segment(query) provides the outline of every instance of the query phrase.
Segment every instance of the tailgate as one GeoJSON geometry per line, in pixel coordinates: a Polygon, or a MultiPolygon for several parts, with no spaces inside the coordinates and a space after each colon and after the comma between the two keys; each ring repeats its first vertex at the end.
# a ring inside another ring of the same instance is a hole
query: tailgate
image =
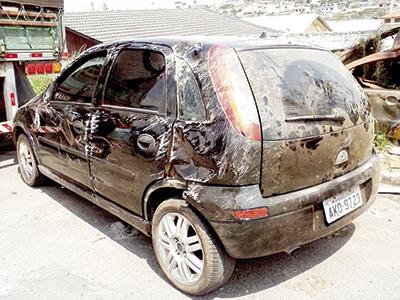
{"type": "Polygon", "coordinates": [[[334,55],[325,50],[291,47],[293,48],[282,48],[247,50],[238,52],[253,91],[260,115],[263,135],[263,149],[261,187],[264,196],[286,193],[319,184],[330,180],[353,170],[368,160],[372,152],[373,130],[370,115],[370,105],[361,88],[352,76],[334,55]]]}

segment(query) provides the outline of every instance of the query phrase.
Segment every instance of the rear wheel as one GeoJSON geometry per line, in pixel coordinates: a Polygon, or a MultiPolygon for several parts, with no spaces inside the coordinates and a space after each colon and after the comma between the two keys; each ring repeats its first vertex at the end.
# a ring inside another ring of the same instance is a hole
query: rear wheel
{"type": "Polygon", "coordinates": [[[18,136],[17,145],[17,157],[20,169],[21,178],[22,178],[24,182],[30,186],[37,186],[43,183],[45,178],[39,171],[36,159],[35,159],[33,151],[30,143],[27,137],[23,134],[18,136]]]}
{"type": "Polygon", "coordinates": [[[158,207],[153,218],[152,235],[153,247],[158,261],[165,275],[177,288],[186,293],[193,295],[202,295],[216,289],[228,281],[232,274],[235,266],[235,260],[228,255],[220,245],[218,240],[212,231],[208,229],[205,225],[184,200],[167,200],[158,207]]]}

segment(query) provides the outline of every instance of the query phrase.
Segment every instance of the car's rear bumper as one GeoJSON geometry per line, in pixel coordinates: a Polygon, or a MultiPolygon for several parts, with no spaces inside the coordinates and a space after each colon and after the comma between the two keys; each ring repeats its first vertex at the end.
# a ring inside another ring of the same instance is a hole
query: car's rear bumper
{"type": "Polygon", "coordinates": [[[263,199],[261,203],[269,208],[270,216],[262,219],[241,222],[229,220],[220,221],[215,218],[209,221],[229,254],[235,258],[251,258],[264,256],[283,251],[287,251],[325,236],[347,225],[369,208],[376,198],[380,179],[380,162],[377,155],[373,155],[369,161],[357,169],[345,175],[323,184],[295,192],[263,199]],[[363,201],[363,205],[359,208],[331,224],[327,224],[323,210],[322,201],[347,190],[356,185],[360,186],[363,201]]]}

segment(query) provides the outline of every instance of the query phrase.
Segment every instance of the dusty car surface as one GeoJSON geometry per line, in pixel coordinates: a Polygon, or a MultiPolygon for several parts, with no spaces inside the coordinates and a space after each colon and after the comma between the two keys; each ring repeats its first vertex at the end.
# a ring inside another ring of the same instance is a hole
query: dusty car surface
{"type": "Polygon", "coordinates": [[[175,287],[189,294],[198,295],[212,291],[226,282],[234,271],[235,259],[259,257],[290,250],[327,235],[349,223],[367,209],[375,200],[379,178],[379,161],[373,149],[374,132],[369,103],[361,88],[342,64],[328,51],[311,47],[288,45],[271,45],[264,41],[227,40],[191,38],[164,38],[99,45],[81,54],[42,95],[20,108],[15,118],[14,136],[22,179],[30,186],[40,185],[47,176],[91,201],[152,237],[154,251],[162,270],[175,287]]]}

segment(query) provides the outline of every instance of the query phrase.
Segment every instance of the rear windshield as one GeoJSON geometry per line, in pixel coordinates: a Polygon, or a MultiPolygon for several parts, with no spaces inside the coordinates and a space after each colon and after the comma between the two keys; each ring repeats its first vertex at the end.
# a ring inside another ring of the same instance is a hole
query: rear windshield
{"type": "MultiPolygon", "coordinates": [[[[247,75],[257,102],[263,127],[263,137],[269,139],[288,138],[288,133],[284,133],[284,128],[274,128],[287,126],[288,131],[294,131],[293,126],[299,126],[298,123],[285,125],[286,121],[306,116],[339,116],[347,120],[347,126],[359,124],[364,119],[368,104],[362,90],[355,80],[345,67],[334,55],[327,51],[315,49],[283,48],[247,50],[238,53],[247,75]]],[[[305,129],[303,133],[292,134],[291,138],[319,134],[315,129],[326,124],[322,118],[320,124],[307,124],[307,126],[313,125],[313,133],[307,131],[304,124],[300,124],[305,129]]],[[[333,124],[333,128],[339,126],[344,124],[333,124]]]]}

